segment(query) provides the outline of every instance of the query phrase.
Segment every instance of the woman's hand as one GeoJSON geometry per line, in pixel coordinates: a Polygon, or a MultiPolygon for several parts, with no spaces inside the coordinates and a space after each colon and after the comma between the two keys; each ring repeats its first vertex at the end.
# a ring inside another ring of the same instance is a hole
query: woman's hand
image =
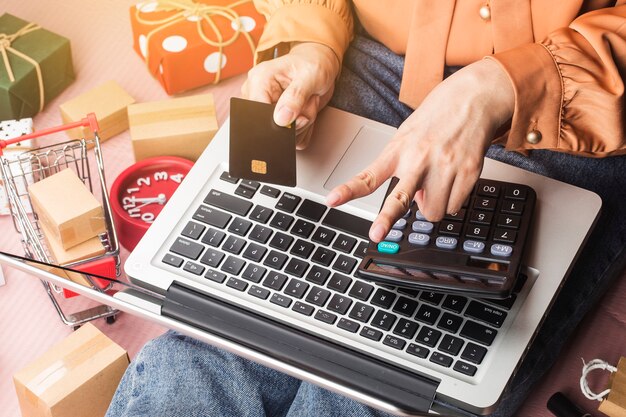
{"type": "Polygon", "coordinates": [[[245,98],[266,103],[276,103],[274,114],[274,120],[278,125],[285,126],[295,121],[297,132],[297,149],[303,149],[308,145],[312,131],[311,127],[319,110],[323,108],[331,98],[334,88],[334,84],[340,70],[339,61],[334,52],[327,46],[316,43],[301,43],[293,46],[288,54],[272,60],[263,62],[252,68],[248,73],[248,77],[242,88],[242,92],[245,98]]]}
{"type": "Polygon", "coordinates": [[[333,189],[327,197],[327,204],[332,207],[372,193],[390,177],[397,176],[399,180],[393,191],[386,199],[381,211],[373,223],[369,233],[370,239],[375,242],[383,240],[396,220],[406,212],[414,198],[425,217],[432,221],[439,221],[447,213],[456,213],[470,193],[482,170],[483,158],[498,128],[510,120],[514,110],[514,90],[506,74],[494,60],[482,60],[460,70],[438,85],[426,98],[420,106],[400,127],[378,158],[364,170],[347,182],[333,189]]]}

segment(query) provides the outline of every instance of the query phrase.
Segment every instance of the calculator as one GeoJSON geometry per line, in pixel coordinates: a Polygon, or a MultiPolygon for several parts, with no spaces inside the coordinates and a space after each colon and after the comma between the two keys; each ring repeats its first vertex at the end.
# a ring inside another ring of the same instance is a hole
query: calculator
{"type": "MultiPolygon", "coordinates": [[[[536,192],[526,185],[479,178],[461,210],[452,215],[448,214],[439,222],[430,222],[423,216],[415,201],[403,217],[396,222],[384,240],[378,243],[370,242],[365,255],[358,267],[358,276],[368,280],[408,288],[414,288],[488,298],[501,299],[509,297],[515,287],[531,225],[536,199],[536,192]]],[[[386,193],[390,194],[397,181],[395,177],[386,193]]]]}

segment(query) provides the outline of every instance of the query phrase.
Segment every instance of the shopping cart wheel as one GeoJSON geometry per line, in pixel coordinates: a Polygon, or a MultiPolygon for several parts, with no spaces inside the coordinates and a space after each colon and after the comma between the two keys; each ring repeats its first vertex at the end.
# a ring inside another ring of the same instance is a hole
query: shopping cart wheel
{"type": "Polygon", "coordinates": [[[114,315],[112,316],[110,316],[106,317],[106,323],[110,325],[114,324],[116,320],[116,316],[114,315]]]}

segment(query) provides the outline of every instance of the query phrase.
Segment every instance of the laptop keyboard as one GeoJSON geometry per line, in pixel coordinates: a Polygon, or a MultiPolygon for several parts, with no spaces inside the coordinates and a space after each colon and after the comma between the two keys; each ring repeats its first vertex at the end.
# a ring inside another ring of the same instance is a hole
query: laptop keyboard
{"type": "Polygon", "coordinates": [[[186,222],[162,259],[163,263],[191,275],[235,290],[239,296],[255,303],[269,303],[276,308],[294,311],[290,325],[313,324],[337,333],[356,337],[369,347],[382,351],[386,358],[396,355],[452,375],[476,376],[515,301],[515,296],[504,300],[484,300],[455,295],[378,285],[355,277],[356,267],[367,249],[367,233],[371,222],[360,218],[276,187],[234,178],[224,172],[186,222]]]}

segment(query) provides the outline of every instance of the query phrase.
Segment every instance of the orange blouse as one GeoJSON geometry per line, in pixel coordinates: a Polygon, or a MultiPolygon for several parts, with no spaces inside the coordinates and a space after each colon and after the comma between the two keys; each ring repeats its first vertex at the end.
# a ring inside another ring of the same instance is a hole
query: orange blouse
{"type": "Polygon", "coordinates": [[[596,157],[626,154],[626,114],[623,76],[626,72],[626,0],[318,0],[254,0],[257,9],[267,17],[268,22],[258,45],[256,58],[259,62],[287,52],[291,42],[317,42],[330,46],[341,60],[353,35],[353,12],[357,16],[368,33],[396,53],[405,56],[405,65],[399,99],[413,108],[417,107],[434,86],[442,80],[445,65],[465,65],[485,57],[496,60],[508,74],[515,91],[515,110],[508,134],[497,140],[511,150],[550,149],[596,157]],[[537,144],[526,141],[528,133],[535,130],[541,132],[541,139],[537,144]]]}

